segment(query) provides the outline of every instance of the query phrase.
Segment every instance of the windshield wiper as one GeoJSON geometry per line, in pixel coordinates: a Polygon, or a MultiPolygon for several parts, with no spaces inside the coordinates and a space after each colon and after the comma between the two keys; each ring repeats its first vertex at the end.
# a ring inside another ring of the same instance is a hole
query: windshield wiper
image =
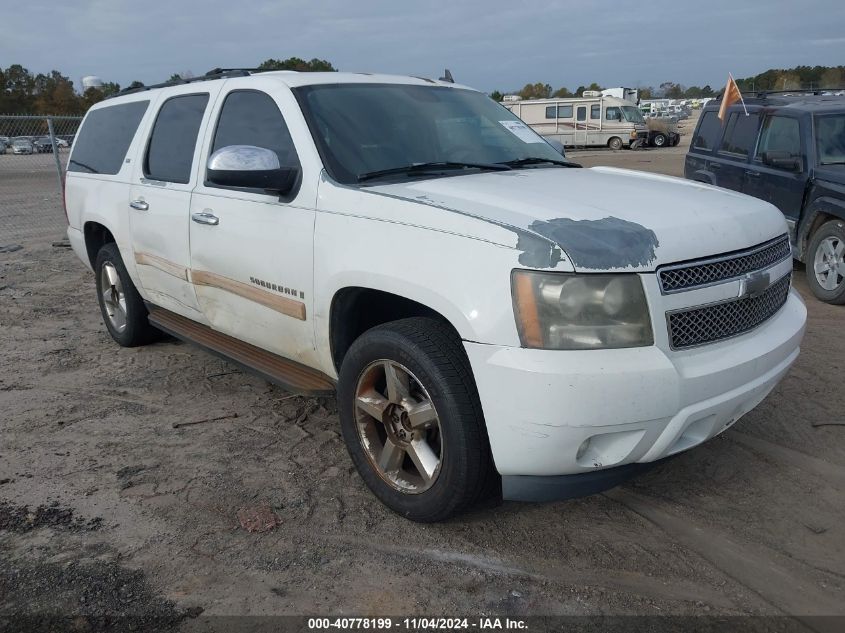
{"type": "Polygon", "coordinates": [[[580,164],[564,160],[536,157],[527,157],[525,158],[515,159],[498,163],[512,167],[516,167],[539,164],[552,164],[567,167],[581,167],[580,164]]]}
{"type": "Polygon", "coordinates": [[[500,163],[479,163],[446,161],[436,162],[420,163],[398,167],[367,172],[357,176],[358,182],[361,182],[385,176],[407,174],[421,173],[445,170],[474,169],[498,171],[503,171],[512,169],[509,165],[500,163]]]}
{"type": "Polygon", "coordinates": [[[100,173],[96,169],[84,163],[72,159],[68,162],[77,165],[85,169],[89,170],[90,173],[96,173],[94,174],[100,173]]]}
{"type": "Polygon", "coordinates": [[[845,161],[830,161],[829,162],[825,162],[819,163],[823,166],[834,165],[845,165],[845,161]]]}

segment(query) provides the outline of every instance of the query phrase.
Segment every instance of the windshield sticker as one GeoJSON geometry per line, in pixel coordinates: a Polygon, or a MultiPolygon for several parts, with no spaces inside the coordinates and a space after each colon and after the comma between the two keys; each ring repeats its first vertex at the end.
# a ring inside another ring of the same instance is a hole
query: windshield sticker
{"type": "Polygon", "coordinates": [[[525,124],[521,121],[509,120],[499,121],[499,123],[524,142],[527,143],[544,143],[545,141],[525,124]]]}

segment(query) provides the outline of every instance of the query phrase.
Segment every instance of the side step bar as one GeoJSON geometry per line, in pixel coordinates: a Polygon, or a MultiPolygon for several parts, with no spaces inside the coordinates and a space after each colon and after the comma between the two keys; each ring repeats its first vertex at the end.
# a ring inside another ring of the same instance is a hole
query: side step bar
{"type": "Polygon", "coordinates": [[[334,395],[335,391],[335,383],[330,377],[320,372],[224,334],[170,311],[148,304],[149,312],[149,322],[155,327],[175,337],[197,345],[260,376],[293,392],[314,396],[334,395]]]}

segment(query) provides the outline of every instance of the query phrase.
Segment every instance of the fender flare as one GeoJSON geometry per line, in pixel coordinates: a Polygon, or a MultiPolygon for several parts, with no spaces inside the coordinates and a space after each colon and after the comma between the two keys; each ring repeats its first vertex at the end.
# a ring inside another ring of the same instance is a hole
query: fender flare
{"type": "Polygon", "coordinates": [[[795,240],[796,258],[800,261],[804,261],[806,246],[811,236],[811,231],[817,224],[820,215],[825,215],[840,219],[845,220],[845,200],[840,199],[829,196],[822,196],[813,200],[804,211],[801,216],[795,240]]]}

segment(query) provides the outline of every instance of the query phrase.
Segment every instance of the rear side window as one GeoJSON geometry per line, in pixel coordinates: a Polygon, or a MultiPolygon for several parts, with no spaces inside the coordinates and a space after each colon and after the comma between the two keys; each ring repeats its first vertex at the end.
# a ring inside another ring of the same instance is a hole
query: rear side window
{"type": "Polygon", "coordinates": [[[586,120],[586,107],[577,107],[577,115],[576,120],[578,121],[582,121],[586,120]]]}
{"type": "Polygon", "coordinates": [[[294,145],[283,117],[277,105],[268,94],[256,91],[233,91],[227,96],[220,113],[211,152],[232,145],[247,145],[270,149],[276,153],[282,166],[298,166],[299,162],[294,145]]]}
{"type": "Polygon", "coordinates": [[[802,153],[799,122],[796,118],[781,116],[768,116],[764,122],[756,154],[756,158],[760,160],[765,152],[786,152],[789,158],[800,158],[802,153]]]}
{"type": "Polygon", "coordinates": [[[145,176],[154,180],[185,184],[190,181],[191,169],[200,126],[209,97],[208,93],[173,97],[167,100],[160,109],[150,138],[144,168],[145,176]]]}
{"type": "Polygon", "coordinates": [[[723,139],[720,148],[720,152],[724,152],[746,157],[753,148],[757,137],[757,132],[759,120],[759,115],[756,113],[751,113],[747,115],[743,112],[738,111],[731,114],[728,121],[723,139]]]}
{"type": "Polygon", "coordinates": [[[699,149],[710,150],[714,149],[721,129],[720,121],[715,110],[704,112],[693,142],[693,147],[699,149]]]}
{"type": "Polygon", "coordinates": [[[561,106],[550,106],[546,107],[546,119],[563,118],[572,118],[573,109],[572,105],[563,105],[561,106]]]}
{"type": "Polygon", "coordinates": [[[130,144],[149,105],[149,101],[145,100],[100,108],[90,112],[77,136],[67,168],[68,171],[114,175],[119,172],[124,161],[130,144]]]}

